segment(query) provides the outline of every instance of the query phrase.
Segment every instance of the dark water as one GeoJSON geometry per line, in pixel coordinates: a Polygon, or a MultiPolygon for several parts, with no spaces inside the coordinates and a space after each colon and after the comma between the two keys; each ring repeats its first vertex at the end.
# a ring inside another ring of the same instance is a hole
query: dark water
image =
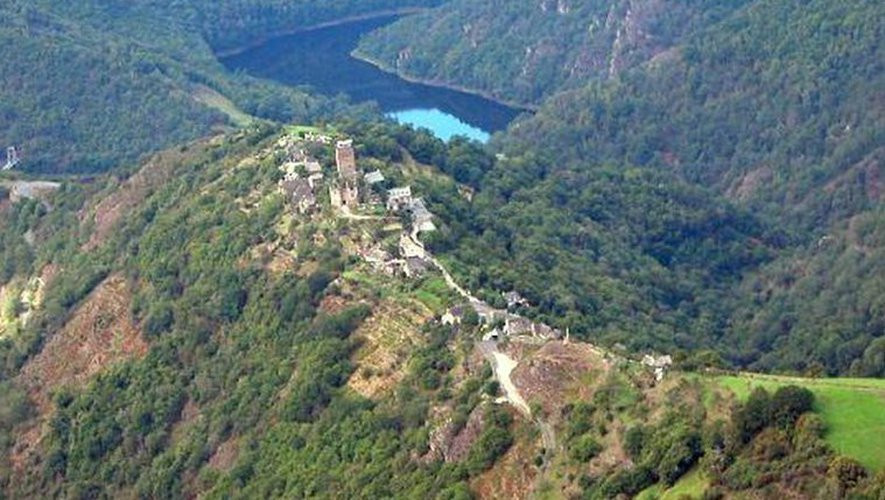
{"type": "Polygon", "coordinates": [[[445,140],[455,133],[486,141],[489,133],[504,129],[518,114],[517,110],[480,97],[456,91],[407,82],[350,56],[361,35],[391,22],[396,18],[390,17],[364,21],[276,38],[256,48],[220,60],[228,69],[244,71],[252,75],[295,86],[307,85],[326,95],[348,94],[354,102],[376,101],[383,111],[403,122],[428,128],[445,140]]]}

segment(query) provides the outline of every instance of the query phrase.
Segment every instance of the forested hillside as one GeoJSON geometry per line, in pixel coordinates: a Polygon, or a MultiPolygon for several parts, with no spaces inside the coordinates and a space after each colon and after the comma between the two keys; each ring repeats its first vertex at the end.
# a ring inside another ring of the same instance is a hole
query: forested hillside
{"type": "Polygon", "coordinates": [[[644,0],[592,1],[558,0],[523,1],[489,0],[456,0],[432,11],[409,17],[373,33],[361,42],[358,53],[385,68],[414,78],[472,89],[501,99],[526,105],[534,105],[560,90],[582,87],[592,80],[608,80],[628,69],[653,59],[666,60],[671,49],[692,33],[721,19],[747,2],[743,0],[717,2],[644,0]]]}
{"type": "MultiPolygon", "coordinates": [[[[70,181],[36,199],[12,200],[12,190],[0,191],[0,248],[11,265],[0,278],[0,491],[12,498],[115,498],[131,496],[173,498],[528,498],[534,495],[599,499],[680,491],[741,498],[786,494],[793,496],[854,494],[874,498],[885,489],[885,476],[874,474],[885,458],[851,438],[862,434],[875,451],[883,439],[865,424],[884,410],[880,381],[722,376],[704,369],[718,364],[714,357],[681,358],[664,376],[620,353],[581,342],[513,337],[492,343],[476,312],[454,323],[444,315],[467,305],[434,268],[415,275],[387,272],[370,258],[380,252],[393,252],[410,226],[407,218],[385,213],[381,199],[350,211],[341,209],[319,188],[315,209],[302,213],[279,187],[294,152],[304,151],[320,163],[324,185],[335,186],[334,146],[304,139],[308,133],[355,140],[359,168],[383,171],[388,186],[408,184],[439,207],[444,199],[457,211],[464,188],[435,168],[414,161],[432,150],[436,167],[482,165],[490,161],[481,147],[458,141],[445,145],[427,134],[384,123],[347,122],[329,129],[262,126],[185,145],[155,156],[126,175],[97,177],[93,183],[70,181]],[[849,397],[851,412],[836,404],[849,397]]],[[[743,234],[712,234],[709,239],[737,243],[758,230],[747,215],[729,215],[745,227],[743,234]]],[[[683,204],[709,208],[710,199],[690,187],[674,193],[683,204]]],[[[674,242],[662,245],[688,260],[700,258],[689,249],[708,240],[699,236],[682,248],[674,242]]],[[[663,179],[617,180],[624,191],[649,189],[663,179]]],[[[657,197],[649,193],[646,209],[662,210],[657,197]]]]}
{"type": "Polygon", "coordinates": [[[0,5],[0,146],[19,145],[27,172],[0,172],[0,498],[680,498],[885,498],[885,188],[885,81],[882,3],[871,0],[596,1],[558,0],[393,0],[99,1],[9,0],[0,5]],[[224,72],[212,53],[233,51],[271,34],[392,9],[433,6],[364,38],[359,54],[402,74],[486,93],[536,108],[484,145],[459,137],[447,142],[336,98],[224,72]]]}
{"type": "Polygon", "coordinates": [[[779,2],[759,1],[688,39],[662,60],[624,71],[616,80],[596,83],[549,98],[536,115],[521,121],[495,142],[505,157],[476,182],[475,218],[456,218],[449,240],[435,243],[463,265],[464,277],[490,292],[512,287],[534,296],[538,314],[549,314],[584,335],[643,345],[653,338],[691,349],[714,341],[731,361],[762,368],[804,370],[819,363],[832,372],[845,372],[862,357],[875,358],[879,349],[873,341],[883,335],[882,197],[883,89],[881,6],[875,2],[779,2]]]}
{"type": "MultiPolygon", "coordinates": [[[[0,4],[0,42],[4,49],[0,64],[0,145],[19,147],[28,170],[46,173],[97,172],[137,159],[141,154],[205,135],[217,126],[240,125],[254,117],[282,120],[327,118],[342,108],[343,104],[303,92],[227,73],[214,58],[213,51],[249,43],[273,31],[304,27],[345,17],[404,6],[395,0],[331,2],[287,2],[264,0],[245,2],[109,2],[89,1],[67,2],[11,0],[0,4]]],[[[435,0],[417,0],[408,6],[432,5],[435,0]]]]}
{"type": "Polygon", "coordinates": [[[592,84],[581,90],[563,94],[550,100],[534,119],[521,124],[507,138],[508,149],[542,151],[558,161],[606,162],[653,167],[671,171],[692,182],[711,188],[736,201],[819,228],[877,204],[881,195],[878,172],[881,167],[883,136],[883,82],[881,4],[858,0],[849,2],[757,2],[707,30],[690,38],[665,61],[624,73],[616,82],[592,84]]]}

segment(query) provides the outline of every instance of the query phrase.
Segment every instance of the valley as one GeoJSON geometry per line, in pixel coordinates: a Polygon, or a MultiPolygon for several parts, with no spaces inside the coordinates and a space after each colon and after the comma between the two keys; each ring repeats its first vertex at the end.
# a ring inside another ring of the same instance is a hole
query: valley
{"type": "Polygon", "coordinates": [[[222,55],[222,63],[232,71],[244,71],[254,76],[276,81],[294,87],[309,86],[317,92],[329,96],[344,94],[357,103],[369,101],[376,102],[382,112],[404,123],[428,128],[445,141],[458,134],[486,142],[491,133],[503,130],[519,114],[517,110],[484,98],[445,88],[411,82],[380,70],[352,55],[359,39],[366,34],[394,21],[396,16],[379,16],[365,20],[360,20],[270,39],[264,43],[233,55],[222,55]]]}
{"type": "Polygon", "coordinates": [[[583,499],[885,499],[885,107],[884,6],[872,1],[512,0],[263,0],[97,1],[10,0],[0,5],[0,150],[8,151],[0,172],[0,498],[274,498],[583,499]]]}

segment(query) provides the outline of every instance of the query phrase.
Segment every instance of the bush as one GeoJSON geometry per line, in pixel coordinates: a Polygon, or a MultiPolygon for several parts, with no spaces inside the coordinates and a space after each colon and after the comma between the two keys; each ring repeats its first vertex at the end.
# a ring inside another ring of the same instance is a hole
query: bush
{"type": "Polygon", "coordinates": [[[347,308],[339,313],[332,315],[325,314],[318,317],[311,328],[311,334],[318,337],[329,337],[341,339],[345,339],[358,328],[361,323],[372,312],[369,306],[363,304],[347,308]]]}
{"type": "Polygon", "coordinates": [[[771,399],[770,404],[770,411],[769,422],[783,429],[791,428],[802,414],[811,410],[814,402],[814,395],[809,389],[791,385],[779,388],[771,399]]]}
{"type": "Polygon", "coordinates": [[[467,462],[468,469],[473,473],[479,473],[491,467],[499,457],[503,455],[509,449],[512,444],[513,439],[509,430],[501,427],[493,426],[483,432],[471,449],[467,462]]]}
{"type": "Polygon", "coordinates": [[[492,407],[487,412],[484,419],[486,427],[471,448],[466,464],[470,472],[475,474],[487,469],[501,456],[509,449],[513,442],[513,438],[509,428],[512,422],[512,416],[504,409],[497,407],[492,407]]]}
{"type": "Polygon", "coordinates": [[[859,484],[867,477],[867,471],[860,463],[851,458],[843,456],[837,456],[830,461],[828,468],[828,475],[837,481],[839,487],[842,492],[855,488],[859,484]]]}
{"type": "Polygon", "coordinates": [[[483,390],[486,394],[493,397],[498,395],[500,391],[500,385],[498,381],[493,381],[488,382],[484,387],[483,390]]]}
{"type": "Polygon", "coordinates": [[[756,460],[764,462],[769,462],[783,458],[791,452],[789,440],[783,431],[775,429],[766,429],[755,438],[752,445],[752,452],[756,460]]]}
{"type": "Polygon", "coordinates": [[[746,461],[738,461],[726,470],[722,477],[722,481],[730,490],[743,490],[751,487],[755,478],[760,474],[754,465],[746,461]]]}
{"type": "Polygon", "coordinates": [[[10,382],[2,382],[0,385],[0,431],[5,431],[10,429],[15,425],[23,421],[29,417],[31,413],[31,409],[29,400],[25,392],[17,388],[10,382]]]}
{"type": "Polygon", "coordinates": [[[760,431],[768,425],[770,412],[770,398],[769,394],[765,389],[757,387],[751,394],[746,403],[736,410],[732,416],[732,422],[736,433],[741,443],[747,443],[760,431]]]}
{"type": "Polygon", "coordinates": [[[612,476],[602,485],[600,493],[606,498],[614,498],[621,494],[633,496],[656,482],[656,478],[652,470],[645,466],[641,465],[632,469],[619,471],[612,476]]]}
{"type": "Polygon", "coordinates": [[[624,435],[623,444],[625,450],[628,456],[633,460],[638,460],[641,455],[646,437],[644,428],[640,425],[628,429],[624,435]]]}
{"type": "Polygon", "coordinates": [[[696,435],[688,435],[686,439],[673,444],[667,451],[658,465],[656,471],[661,481],[668,485],[672,485],[681,477],[696,463],[702,452],[700,445],[700,437],[696,435]]]}
{"type": "Polygon", "coordinates": [[[591,435],[582,435],[576,442],[572,444],[570,452],[572,458],[580,462],[584,463],[589,461],[600,453],[603,448],[591,435]]]}
{"type": "Polygon", "coordinates": [[[152,306],[145,320],[145,325],[144,330],[148,338],[156,338],[162,333],[169,330],[172,327],[174,319],[173,312],[170,306],[166,303],[161,302],[152,306]]]}
{"type": "Polygon", "coordinates": [[[568,408],[567,435],[571,437],[579,436],[588,432],[593,428],[593,416],[595,409],[593,405],[585,402],[579,402],[568,408]]]}
{"type": "Polygon", "coordinates": [[[329,388],[323,384],[312,380],[299,385],[295,388],[284,409],[284,416],[288,421],[305,422],[310,422],[328,405],[331,400],[331,396],[329,388]]]}

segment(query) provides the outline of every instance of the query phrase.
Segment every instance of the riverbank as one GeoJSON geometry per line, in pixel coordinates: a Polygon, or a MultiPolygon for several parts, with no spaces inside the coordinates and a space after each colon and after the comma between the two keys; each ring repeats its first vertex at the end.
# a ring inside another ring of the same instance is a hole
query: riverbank
{"type": "Polygon", "coordinates": [[[259,47],[276,38],[314,31],[353,23],[387,17],[401,16],[415,14],[427,11],[429,7],[402,7],[402,8],[382,10],[358,15],[350,16],[308,26],[276,31],[265,34],[246,44],[232,48],[214,51],[215,58],[221,59],[239,55],[245,52],[259,47]]]}
{"type": "Polygon", "coordinates": [[[411,83],[450,90],[476,96],[507,107],[526,112],[537,112],[540,108],[540,106],[509,100],[499,97],[487,92],[441,81],[437,80],[422,79],[401,73],[379,61],[354,49],[350,54],[353,58],[369,64],[381,71],[394,75],[403,80],[411,83]]]}

